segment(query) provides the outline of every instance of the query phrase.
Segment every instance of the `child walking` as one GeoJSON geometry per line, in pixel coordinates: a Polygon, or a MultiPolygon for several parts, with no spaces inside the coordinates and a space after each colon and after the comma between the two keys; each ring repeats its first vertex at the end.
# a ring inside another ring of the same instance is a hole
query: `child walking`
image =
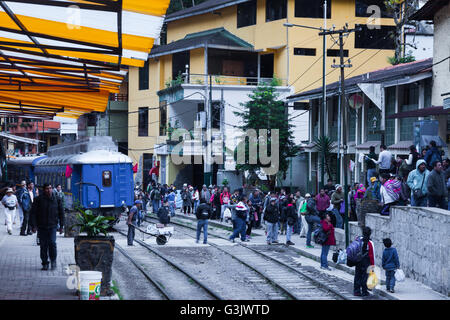
{"type": "Polygon", "coordinates": [[[400,268],[398,254],[396,249],[392,247],[392,242],[390,238],[383,239],[384,248],[382,259],[382,266],[385,271],[386,269],[386,288],[388,292],[394,293],[395,279],[395,270],[400,268]]]}

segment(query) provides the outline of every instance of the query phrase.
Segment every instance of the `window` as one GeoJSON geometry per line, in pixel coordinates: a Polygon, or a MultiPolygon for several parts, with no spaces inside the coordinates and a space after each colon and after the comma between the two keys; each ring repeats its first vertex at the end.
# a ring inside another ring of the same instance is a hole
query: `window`
{"type": "Polygon", "coordinates": [[[369,17],[378,12],[375,11],[371,8],[368,13],[368,8],[371,6],[377,6],[380,8],[381,12],[381,18],[392,18],[393,16],[392,12],[388,12],[388,11],[384,3],[384,0],[356,0],[355,3],[355,15],[358,17],[369,17]]]}
{"type": "Polygon", "coordinates": [[[160,128],[159,135],[162,136],[166,135],[167,115],[167,102],[165,101],[161,101],[160,104],[159,114],[159,118],[160,128]]]}
{"type": "Polygon", "coordinates": [[[144,65],[143,67],[139,68],[139,90],[148,90],[149,88],[149,61],[147,60],[144,65]]]}
{"type": "Polygon", "coordinates": [[[287,0],[266,0],[266,22],[268,22],[272,21],[286,18],[287,14],[287,0]]]}
{"type": "Polygon", "coordinates": [[[395,26],[380,26],[380,29],[368,29],[366,25],[360,25],[356,24],[355,28],[361,27],[361,31],[356,31],[355,38],[355,48],[370,49],[388,49],[390,50],[395,49],[395,43],[394,39],[395,33],[395,26]]]}
{"type": "Polygon", "coordinates": [[[294,48],[294,55],[314,56],[316,55],[316,49],[310,48],[294,48]]]}
{"type": "Polygon", "coordinates": [[[387,119],[387,116],[391,115],[395,113],[396,93],[396,87],[388,87],[386,90],[385,94],[386,98],[386,105],[385,114],[386,118],[385,123],[385,145],[387,146],[391,145],[395,143],[395,119],[387,119]]]}
{"type": "Polygon", "coordinates": [[[255,25],[256,23],[256,0],[252,0],[252,1],[246,3],[242,3],[237,5],[237,28],[246,27],[246,26],[255,25]]]}
{"type": "Polygon", "coordinates": [[[141,107],[143,108],[139,108],[138,128],[138,135],[141,136],[148,136],[148,107],[141,107]]]}
{"type": "MultiPolygon", "coordinates": [[[[325,2],[322,0],[313,0],[315,1],[307,0],[295,0],[295,17],[308,18],[323,18],[324,16],[323,3],[325,2]]],[[[327,19],[331,19],[331,0],[327,0],[327,19]]]]}
{"type": "MultiPolygon", "coordinates": [[[[338,49],[327,49],[327,56],[332,57],[340,57],[340,50],[338,49]]],[[[348,57],[349,55],[349,51],[347,50],[343,50],[344,56],[344,57],[348,57]]]]}
{"type": "MultiPolygon", "coordinates": [[[[419,86],[414,83],[407,85],[403,86],[402,102],[399,109],[399,112],[403,112],[410,111],[418,109],[419,93],[419,86]]],[[[400,141],[405,141],[412,140],[413,132],[413,123],[419,119],[416,117],[410,117],[406,118],[400,118],[400,141]]]]}
{"type": "Polygon", "coordinates": [[[190,61],[190,52],[188,51],[183,51],[185,52],[174,53],[172,56],[172,79],[174,80],[182,74],[186,72],[186,65],[189,65],[190,61]]]}
{"type": "Polygon", "coordinates": [[[105,187],[110,187],[112,184],[112,176],[111,171],[103,171],[102,176],[102,186],[105,187]]]}

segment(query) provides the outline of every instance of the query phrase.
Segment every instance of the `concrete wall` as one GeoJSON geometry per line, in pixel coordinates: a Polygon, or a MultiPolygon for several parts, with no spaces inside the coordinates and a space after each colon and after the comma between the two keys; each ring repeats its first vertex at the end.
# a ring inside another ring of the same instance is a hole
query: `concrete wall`
{"type": "MultiPolygon", "coordinates": [[[[385,249],[381,239],[389,237],[392,241],[399,254],[400,265],[406,276],[423,283],[436,291],[450,295],[450,264],[449,260],[450,254],[450,211],[434,208],[400,207],[394,207],[389,217],[369,213],[366,218],[366,225],[372,229],[372,238],[375,249],[375,264],[381,268],[382,251],[385,249]]],[[[350,222],[349,226],[351,242],[357,235],[361,235],[361,230],[355,222],[350,222]]],[[[337,247],[345,248],[345,238],[343,230],[336,230],[337,247]]]]}

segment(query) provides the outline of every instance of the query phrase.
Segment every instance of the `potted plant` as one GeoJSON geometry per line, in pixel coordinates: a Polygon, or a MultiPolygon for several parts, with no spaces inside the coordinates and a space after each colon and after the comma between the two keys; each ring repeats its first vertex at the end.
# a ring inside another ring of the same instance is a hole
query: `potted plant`
{"type": "Polygon", "coordinates": [[[113,217],[97,216],[93,214],[91,210],[85,210],[81,208],[76,208],[79,212],[77,216],[77,223],[70,228],[80,227],[80,234],[85,233],[87,235],[77,235],[74,240],[75,250],[75,260],[77,265],[81,271],[98,271],[102,272],[101,291],[101,295],[111,295],[114,293],[110,287],[112,271],[112,266],[115,240],[113,236],[108,236],[108,231],[110,227],[109,221],[115,220],[113,217]]]}

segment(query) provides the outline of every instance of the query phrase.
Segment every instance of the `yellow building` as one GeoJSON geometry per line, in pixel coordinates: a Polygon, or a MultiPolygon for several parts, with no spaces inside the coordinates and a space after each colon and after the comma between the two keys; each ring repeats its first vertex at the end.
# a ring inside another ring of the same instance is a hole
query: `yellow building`
{"type": "MultiPolygon", "coordinates": [[[[323,39],[318,30],[299,27],[288,28],[282,24],[288,23],[319,28],[324,27],[323,10],[323,1],[299,0],[260,0],[240,1],[210,0],[198,5],[166,16],[167,32],[167,44],[154,47],[144,68],[130,68],[129,77],[129,154],[137,163],[142,157],[140,169],[149,170],[153,160],[161,160],[160,182],[172,184],[183,167],[177,168],[165,157],[156,156],[155,147],[163,146],[167,139],[167,123],[181,114],[176,108],[167,106],[176,101],[189,102],[195,119],[197,113],[202,111],[200,104],[207,101],[210,89],[213,93],[212,100],[220,100],[220,91],[225,88],[236,91],[238,86],[249,88],[264,79],[276,77],[282,91],[294,93],[310,90],[322,86],[323,39]],[[196,95],[194,99],[187,94],[201,91],[205,93],[196,95]],[[209,89],[205,85],[210,80],[206,75],[213,75],[209,89]],[[188,77],[180,78],[181,73],[187,73],[188,77]],[[176,90],[177,85],[181,84],[182,90],[176,90]]],[[[327,0],[327,28],[342,28],[347,24],[350,29],[360,26],[361,30],[350,34],[345,40],[344,55],[351,60],[352,68],[346,70],[346,78],[390,65],[387,58],[394,55],[394,43],[389,34],[394,30],[394,22],[386,11],[382,0],[327,0]],[[380,16],[374,20],[372,14],[380,16]]],[[[339,71],[331,67],[334,59],[339,60],[339,46],[336,40],[328,35],[326,61],[327,84],[338,80],[339,71]]],[[[302,125],[306,136],[302,140],[307,140],[308,126],[302,125]]],[[[235,95],[232,99],[239,101],[246,100],[235,95]]],[[[303,124],[307,124],[308,115],[304,115],[303,124]]],[[[236,119],[228,118],[227,124],[236,119]]]]}

